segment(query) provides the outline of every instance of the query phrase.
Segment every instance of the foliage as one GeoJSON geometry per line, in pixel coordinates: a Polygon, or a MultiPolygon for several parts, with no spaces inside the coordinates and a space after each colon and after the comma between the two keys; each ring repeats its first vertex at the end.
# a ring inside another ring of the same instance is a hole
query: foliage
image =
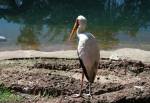
{"type": "Polygon", "coordinates": [[[3,86],[5,85],[1,84],[0,87],[0,103],[5,103],[12,102],[10,103],[19,102],[21,100],[21,96],[13,94],[10,89],[9,89],[3,86]]]}

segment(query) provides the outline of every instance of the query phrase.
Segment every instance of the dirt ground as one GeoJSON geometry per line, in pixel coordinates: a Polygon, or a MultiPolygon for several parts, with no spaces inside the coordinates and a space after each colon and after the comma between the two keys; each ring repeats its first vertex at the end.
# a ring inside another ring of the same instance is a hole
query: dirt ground
{"type": "Polygon", "coordinates": [[[79,98],[73,98],[72,95],[79,92],[80,85],[80,81],[82,69],[79,68],[79,63],[78,59],[54,58],[21,58],[17,59],[8,59],[0,61],[0,80],[4,85],[23,97],[24,99],[20,103],[150,103],[150,64],[145,64],[139,61],[125,61],[120,60],[116,61],[108,60],[101,60],[99,66],[98,72],[95,81],[92,85],[92,93],[93,97],[91,98],[85,95],[84,94],[88,92],[87,85],[88,83],[86,79],[84,80],[83,96],[79,98]]]}

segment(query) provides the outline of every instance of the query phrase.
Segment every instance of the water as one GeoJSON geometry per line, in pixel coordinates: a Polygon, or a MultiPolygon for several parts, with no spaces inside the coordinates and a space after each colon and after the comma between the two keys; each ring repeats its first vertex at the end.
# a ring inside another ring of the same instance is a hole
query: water
{"type": "Polygon", "coordinates": [[[65,50],[70,49],[75,49],[77,45],[77,40],[72,43],[65,42],[71,30],[74,23],[76,17],[81,14],[85,16],[88,20],[88,31],[94,34],[98,40],[101,49],[112,49],[128,47],[133,48],[138,48],[146,50],[150,50],[150,7],[150,0],[13,0],[15,1],[8,0],[0,1],[0,36],[5,36],[7,39],[7,41],[0,41],[0,51],[6,50],[29,49],[39,50],[46,51],[65,50]]]}

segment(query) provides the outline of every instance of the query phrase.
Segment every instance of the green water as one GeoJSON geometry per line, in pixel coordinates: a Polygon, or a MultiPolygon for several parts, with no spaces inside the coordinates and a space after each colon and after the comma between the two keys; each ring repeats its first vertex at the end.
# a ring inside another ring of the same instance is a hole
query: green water
{"type": "Polygon", "coordinates": [[[65,42],[71,30],[75,20],[78,15],[83,15],[87,18],[88,22],[88,28],[87,30],[95,35],[100,45],[101,49],[112,49],[129,47],[132,48],[138,48],[148,50],[150,50],[150,0],[0,0],[0,36],[5,36],[8,40],[4,42],[0,42],[0,51],[5,50],[28,49],[32,49],[46,51],[64,50],[71,49],[75,49],[77,44],[77,40],[72,43],[65,42]]]}

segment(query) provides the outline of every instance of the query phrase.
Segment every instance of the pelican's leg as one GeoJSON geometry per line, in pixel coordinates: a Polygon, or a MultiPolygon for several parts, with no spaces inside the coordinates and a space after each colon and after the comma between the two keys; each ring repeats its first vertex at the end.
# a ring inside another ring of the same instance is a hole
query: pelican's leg
{"type": "Polygon", "coordinates": [[[84,78],[84,73],[82,72],[81,85],[79,94],[82,95],[83,82],[84,78]]]}
{"type": "Polygon", "coordinates": [[[84,77],[84,73],[82,72],[81,85],[79,93],[80,94],[76,94],[72,97],[77,98],[82,96],[82,94],[83,83],[84,77]]]}
{"type": "Polygon", "coordinates": [[[92,97],[91,92],[91,84],[90,81],[88,87],[89,85],[89,94],[88,92],[87,96],[92,97]]]}

